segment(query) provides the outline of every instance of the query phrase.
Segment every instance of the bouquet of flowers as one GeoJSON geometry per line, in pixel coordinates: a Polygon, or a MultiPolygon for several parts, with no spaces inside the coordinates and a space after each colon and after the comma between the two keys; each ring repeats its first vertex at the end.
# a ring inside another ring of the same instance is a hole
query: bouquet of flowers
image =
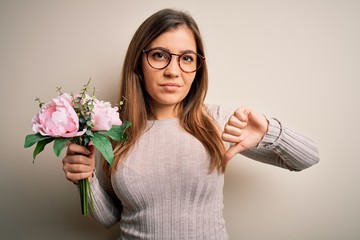
{"type": "MultiPolygon", "coordinates": [[[[32,130],[36,133],[27,135],[25,139],[24,147],[27,148],[36,144],[33,154],[33,160],[35,160],[36,156],[43,151],[46,145],[53,141],[53,150],[58,157],[69,142],[75,143],[80,145],[87,146],[92,143],[111,166],[114,158],[112,146],[109,138],[115,141],[125,141],[127,138],[125,131],[131,124],[130,122],[122,122],[119,116],[118,107],[112,107],[110,103],[99,100],[94,96],[95,89],[91,96],[87,94],[91,78],[88,82],[78,94],[61,93],[61,88],[58,88],[59,95],[46,104],[42,103],[39,98],[35,100],[39,102],[40,112],[35,115],[32,120],[32,130]]],[[[82,214],[86,216],[89,214],[88,205],[89,207],[89,195],[91,206],[92,202],[90,191],[88,178],[79,181],[82,214]]],[[[123,102],[121,100],[120,107],[123,102]]]]}

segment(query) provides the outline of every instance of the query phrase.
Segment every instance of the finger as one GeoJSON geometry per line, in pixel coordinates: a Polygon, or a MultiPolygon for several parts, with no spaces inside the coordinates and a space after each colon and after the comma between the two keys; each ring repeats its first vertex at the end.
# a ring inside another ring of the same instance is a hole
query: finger
{"type": "Polygon", "coordinates": [[[65,163],[72,164],[77,164],[92,165],[93,159],[88,157],[89,156],[79,155],[67,155],[63,160],[63,164],[67,164],[65,163]]]}
{"type": "Polygon", "coordinates": [[[93,177],[94,170],[94,166],[87,165],[81,164],[76,164],[64,163],[63,168],[63,170],[67,179],[71,181],[76,183],[79,180],[93,177]]]}
{"type": "Polygon", "coordinates": [[[76,183],[81,180],[91,178],[93,175],[93,171],[89,172],[83,173],[77,173],[65,172],[65,175],[68,180],[73,182],[76,183]]]}
{"type": "Polygon", "coordinates": [[[229,125],[239,128],[245,128],[247,125],[247,121],[243,121],[238,118],[235,114],[235,112],[229,119],[227,125],[229,125]]]}
{"type": "Polygon", "coordinates": [[[89,149],[88,149],[84,146],[83,146],[76,144],[72,143],[68,145],[67,154],[69,155],[78,154],[89,155],[91,153],[89,149]]]}
{"type": "Polygon", "coordinates": [[[240,144],[237,144],[232,146],[225,152],[224,156],[224,160],[225,164],[230,160],[237,154],[243,151],[247,150],[247,148],[240,144]]]}
{"type": "Polygon", "coordinates": [[[79,164],[65,164],[63,168],[64,172],[77,173],[83,173],[95,171],[93,167],[89,165],[79,164]]]}
{"type": "Polygon", "coordinates": [[[88,158],[95,159],[95,157],[96,149],[94,145],[89,145],[88,149],[90,152],[91,153],[87,156],[90,157],[88,158]]]}
{"type": "Polygon", "coordinates": [[[243,107],[238,109],[237,109],[234,114],[235,117],[242,122],[248,122],[248,118],[250,113],[251,113],[250,109],[245,107],[243,107]]]}
{"type": "Polygon", "coordinates": [[[240,136],[242,132],[242,129],[241,129],[237,127],[235,127],[231,125],[227,124],[224,129],[224,130],[223,134],[224,133],[236,136],[240,136]]]}
{"type": "Polygon", "coordinates": [[[222,136],[222,140],[227,142],[234,143],[238,143],[244,140],[244,137],[242,135],[238,136],[226,133],[223,133],[222,136]]]}

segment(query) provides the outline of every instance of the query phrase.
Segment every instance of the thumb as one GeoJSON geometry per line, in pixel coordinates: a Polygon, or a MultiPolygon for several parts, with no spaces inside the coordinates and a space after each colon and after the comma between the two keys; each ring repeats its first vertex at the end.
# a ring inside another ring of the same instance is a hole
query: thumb
{"type": "Polygon", "coordinates": [[[232,146],[225,152],[223,160],[225,163],[225,164],[230,160],[237,154],[243,151],[247,150],[248,149],[241,144],[242,143],[238,143],[232,146]]]}
{"type": "Polygon", "coordinates": [[[89,153],[88,157],[94,159],[95,157],[96,149],[94,145],[90,145],[89,144],[88,149],[90,151],[90,155],[89,153]]]}

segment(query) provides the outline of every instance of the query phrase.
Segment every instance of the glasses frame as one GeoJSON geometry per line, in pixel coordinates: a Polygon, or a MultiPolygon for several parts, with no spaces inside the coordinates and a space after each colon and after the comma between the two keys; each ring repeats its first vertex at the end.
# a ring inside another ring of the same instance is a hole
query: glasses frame
{"type": "Polygon", "coordinates": [[[171,61],[173,56],[177,56],[178,58],[177,62],[179,67],[182,71],[187,73],[191,73],[195,72],[200,69],[202,65],[205,60],[205,57],[191,50],[188,50],[180,54],[172,53],[168,50],[164,48],[158,47],[145,50],[147,49],[142,50],[143,53],[145,53],[148,64],[153,68],[159,70],[166,69],[164,68],[168,67],[171,61]],[[152,66],[149,60],[149,52],[155,50],[161,50],[166,52],[169,53],[170,57],[167,64],[163,67],[159,68],[152,66]],[[200,60],[196,69],[192,71],[188,71],[184,70],[181,66],[180,61],[181,56],[189,53],[196,54],[199,58],[200,60]]]}

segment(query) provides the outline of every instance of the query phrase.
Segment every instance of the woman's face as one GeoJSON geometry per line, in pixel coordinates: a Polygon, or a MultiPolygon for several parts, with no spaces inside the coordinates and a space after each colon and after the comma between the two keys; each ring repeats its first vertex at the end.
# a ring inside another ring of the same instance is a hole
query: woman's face
{"type": "MultiPolygon", "coordinates": [[[[169,64],[166,68],[159,70],[150,66],[146,58],[146,54],[143,54],[142,63],[142,68],[144,76],[145,88],[151,99],[151,103],[154,113],[158,114],[166,112],[175,114],[172,116],[163,116],[166,117],[176,117],[176,111],[175,106],[185,98],[189,91],[194,80],[196,72],[188,73],[182,71],[178,64],[178,56],[173,56],[169,64]]],[[[181,26],[166,32],[158,36],[146,49],[150,49],[160,47],[165,49],[172,53],[179,54],[189,50],[196,52],[196,43],[192,32],[187,26],[181,26]]],[[[160,116],[155,116],[159,118],[160,116]]]]}

